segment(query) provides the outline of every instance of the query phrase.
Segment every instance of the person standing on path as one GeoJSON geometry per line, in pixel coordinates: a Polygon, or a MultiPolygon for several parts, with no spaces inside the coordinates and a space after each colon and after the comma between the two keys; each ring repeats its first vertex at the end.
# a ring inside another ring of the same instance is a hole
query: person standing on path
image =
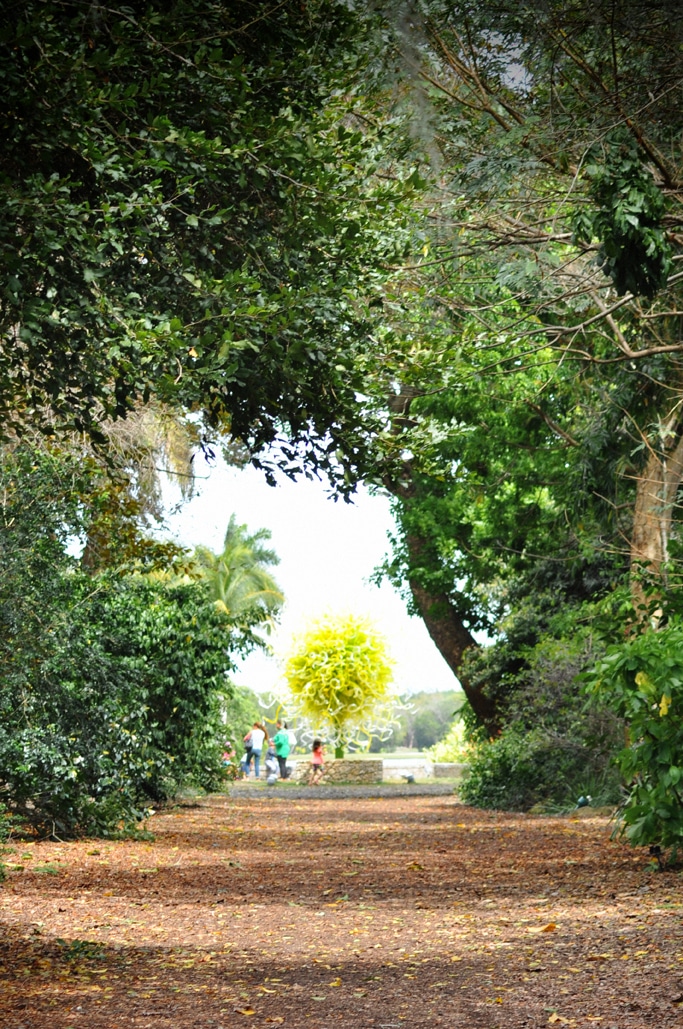
{"type": "Polygon", "coordinates": [[[275,747],[275,751],[280,771],[280,776],[283,780],[289,777],[286,762],[290,752],[290,741],[289,734],[279,719],[276,724],[277,731],[272,741],[275,747]]]}
{"type": "Polygon", "coordinates": [[[317,785],[320,781],[324,773],[324,752],[321,740],[315,739],[312,746],[311,765],[311,773],[309,781],[309,785],[317,785]]]}
{"type": "Polygon", "coordinates": [[[248,778],[249,768],[251,761],[253,749],[252,746],[252,730],[250,729],[243,738],[245,750],[241,763],[244,780],[248,778]]]}
{"type": "Polygon", "coordinates": [[[252,755],[254,760],[254,773],[257,780],[260,776],[260,760],[264,741],[267,737],[267,733],[264,727],[258,722],[254,722],[250,732],[251,740],[251,754],[247,753],[245,756],[246,764],[246,775],[248,778],[252,755]]]}

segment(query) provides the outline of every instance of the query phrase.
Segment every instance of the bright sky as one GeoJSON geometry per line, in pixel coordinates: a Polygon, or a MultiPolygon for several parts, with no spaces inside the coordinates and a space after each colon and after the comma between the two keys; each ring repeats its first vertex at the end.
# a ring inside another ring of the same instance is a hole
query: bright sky
{"type": "Polygon", "coordinates": [[[422,619],[408,617],[405,602],[386,582],[379,588],[366,581],[389,550],[387,535],[394,528],[388,498],[359,491],[353,504],[328,499],[323,483],[301,479],[295,482],[285,479],[276,487],[268,486],[262,473],[250,467],[241,470],[218,463],[212,467],[196,467],[197,475],[209,477],[199,482],[200,494],[167,519],[168,528],[179,542],[191,548],[200,543],[219,553],[231,513],[252,532],[265,527],[273,533],[270,545],[280,557],[280,564],[271,569],[286,598],[278,630],[269,637],[277,657],[254,654],[244,661],[234,680],[262,693],[276,689],[280,676],[277,655],[285,652],[293,635],[304,629],[310,620],[322,614],[351,612],[369,616],[384,635],[395,663],[395,687],[399,693],[453,689],[459,685],[429,637],[422,619]]]}

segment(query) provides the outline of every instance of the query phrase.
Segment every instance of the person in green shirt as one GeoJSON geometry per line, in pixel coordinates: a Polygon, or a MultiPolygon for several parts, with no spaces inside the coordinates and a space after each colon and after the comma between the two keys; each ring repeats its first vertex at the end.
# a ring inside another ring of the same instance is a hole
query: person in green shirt
{"type": "Polygon", "coordinates": [[[288,772],[286,762],[290,752],[290,737],[288,731],[283,727],[282,722],[278,720],[276,724],[277,730],[272,742],[273,742],[280,770],[280,777],[285,780],[288,776],[288,772]]]}

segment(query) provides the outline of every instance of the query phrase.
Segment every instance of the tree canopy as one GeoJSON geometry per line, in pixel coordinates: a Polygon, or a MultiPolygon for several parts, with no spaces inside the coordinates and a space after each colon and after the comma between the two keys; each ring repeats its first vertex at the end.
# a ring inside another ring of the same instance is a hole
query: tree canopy
{"type": "Polygon", "coordinates": [[[387,19],[402,86],[414,154],[422,148],[427,187],[416,246],[385,291],[384,362],[376,376],[376,401],[385,411],[384,459],[375,476],[394,495],[399,528],[389,574],[408,587],[411,601],[464,686],[481,722],[499,728],[498,701],[466,679],[465,654],[476,650],[476,630],[501,631],[504,616],[535,599],[538,633],[550,631],[550,615],[573,604],[585,625],[595,616],[595,601],[615,596],[630,577],[632,618],[645,617],[649,590],[670,585],[681,469],[680,374],[680,152],[681,14],[672,4],[486,3],[436,2],[414,3],[407,21],[387,19]]]}
{"type": "Polygon", "coordinates": [[[363,23],[337,0],[272,5],[256,0],[210,5],[193,0],[100,7],[69,0],[32,0],[0,13],[0,74],[3,83],[0,194],[3,214],[0,223],[0,416],[6,431],[72,425],[98,436],[101,418],[125,415],[136,401],[151,397],[201,413],[206,426],[242,439],[252,454],[277,441],[283,442],[280,463],[293,472],[303,459],[345,480],[363,464],[355,396],[362,384],[354,356],[369,340],[364,298],[372,292],[383,262],[396,253],[394,183],[376,177],[378,133],[353,114],[362,112],[356,58],[363,23]]]}
{"type": "Polygon", "coordinates": [[[279,564],[279,558],[275,552],[264,545],[271,535],[270,530],[262,529],[250,534],[246,525],[237,523],[235,515],[232,515],[227,528],[222,552],[218,556],[205,547],[196,548],[194,558],[200,576],[207,584],[216,607],[230,619],[233,624],[248,627],[264,626],[269,630],[285,599],[268,567],[279,564]]]}
{"type": "MultiPolygon", "coordinates": [[[[120,479],[54,493],[67,507],[51,543],[39,530],[31,559],[38,562],[86,510],[88,575],[159,553],[136,529],[144,504],[154,505],[154,485],[144,471],[160,442],[115,449],[111,420],[148,410],[184,414],[197,442],[228,436],[269,474],[272,461],[289,474],[325,472],[338,492],[348,493],[361,479],[393,495],[398,529],[386,573],[402,587],[467,693],[476,720],[490,734],[514,726],[495,759],[503,786],[538,710],[553,712],[554,732],[583,764],[584,735],[575,708],[577,676],[611,641],[679,616],[680,489],[683,483],[681,292],[683,164],[680,153],[683,15],[672,0],[635,5],[625,0],[483,0],[416,0],[402,11],[330,0],[272,5],[252,0],[208,7],[192,0],[102,8],[67,0],[32,0],[0,13],[3,136],[0,142],[0,415],[13,448],[20,434],[84,430],[108,455],[120,479]],[[494,640],[478,648],[481,631],[494,640]]],[[[224,612],[231,610],[226,569],[207,558],[224,612]]],[[[547,724],[539,720],[538,754],[546,754],[547,724]]],[[[234,546],[259,540],[235,533],[234,546]]]]}

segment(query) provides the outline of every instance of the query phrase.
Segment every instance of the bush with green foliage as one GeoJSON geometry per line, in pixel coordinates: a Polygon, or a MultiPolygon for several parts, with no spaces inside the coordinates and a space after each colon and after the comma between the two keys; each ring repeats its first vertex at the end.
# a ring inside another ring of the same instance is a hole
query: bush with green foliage
{"type": "Polygon", "coordinates": [[[458,717],[452,724],[448,732],[443,739],[435,743],[430,749],[430,754],[435,762],[453,762],[460,763],[469,761],[474,751],[474,744],[468,739],[466,727],[462,718],[458,717]]]}
{"type": "Polygon", "coordinates": [[[380,704],[388,699],[388,692],[392,679],[392,664],[387,654],[386,641],[368,619],[354,615],[338,616],[329,615],[316,621],[295,641],[285,665],[285,677],[296,708],[312,722],[315,731],[324,728],[336,745],[336,757],[343,757],[345,746],[362,732],[370,734],[380,704]]]}
{"type": "Polygon", "coordinates": [[[683,656],[683,623],[677,619],[660,631],[649,630],[610,648],[589,677],[589,687],[604,703],[608,703],[627,721],[629,742],[618,754],[617,763],[628,789],[628,795],[618,814],[621,831],[634,846],[659,845],[679,850],[683,841],[683,656]]]}
{"type": "Polygon", "coordinates": [[[99,576],[95,581],[74,571],[69,578],[70,596],[50,652],[27,675],[24,682],[0,691],[0,798],[41,834],[63,835],[93,834],[108,835],[139,820],[150,806],[162,802],[187,783],[209,790],[220,784],[221,701],[228,688],[230,633],[202,585],[169,586],[141,576],[99,576]]]}
{"type": "MultiPolygon", "coordinates": [[[[234,653],[248,650],[255,641],[250,629],[235,629],[213,602],[207,584],[155,577],[138,557],[148,551],[133,548],[136,562],[91,575],[72,554],[73,539],[88,539],[93,522],[93,495],[99,495],[97,507],[107,506],[105,476],[68,450],[22,445],[0,451],[0,485],[4,502],[0,512],[0,711],[0,801],[44,835],[112,834],[135,824],[152,804],[159,804],[184,784],[213,789],[221,780],[222,704],[230,689],[227,677],[234,653]]],[[[119,524],[117,509],[110,507],[112,538],[119,524]]]]}
{"type": "Polygon", "coordinates": [[[622,728],[618,717],[597,700],[587,702],[580,689],[580,676],[593,655],[587,639],[578,633],[574,640],[543,639],[527,650],[516,671],[515,689],[508,706],[509,721],[499,735],[491,740],[474,732],[475,744],[469,756],[469,773],[460,790],[461,799],[475,806],[511,810],[527,810],[538,804],[550,809],[572,808],[581,794],[591,794],[594,804],[616,804],[619,798],[619,775],[611,766],[611,758],[618,748],[622,728]]]}
{"type": "Polygon", "coordinates": [[[574,808],[579,796],[589,794],[597,804],[616,802],[618,791],[618,777],[611,775],[606,763],[595,763],[595,751],[579,741],[547,734],[541,730],[523,732],[514,727],[504,731],[499,738],[479,744],[471,756],[468,773],[459,790],[460,797],[465,803],[484,808],[524,811],[539,805],[547,810],[574,808]]]}

